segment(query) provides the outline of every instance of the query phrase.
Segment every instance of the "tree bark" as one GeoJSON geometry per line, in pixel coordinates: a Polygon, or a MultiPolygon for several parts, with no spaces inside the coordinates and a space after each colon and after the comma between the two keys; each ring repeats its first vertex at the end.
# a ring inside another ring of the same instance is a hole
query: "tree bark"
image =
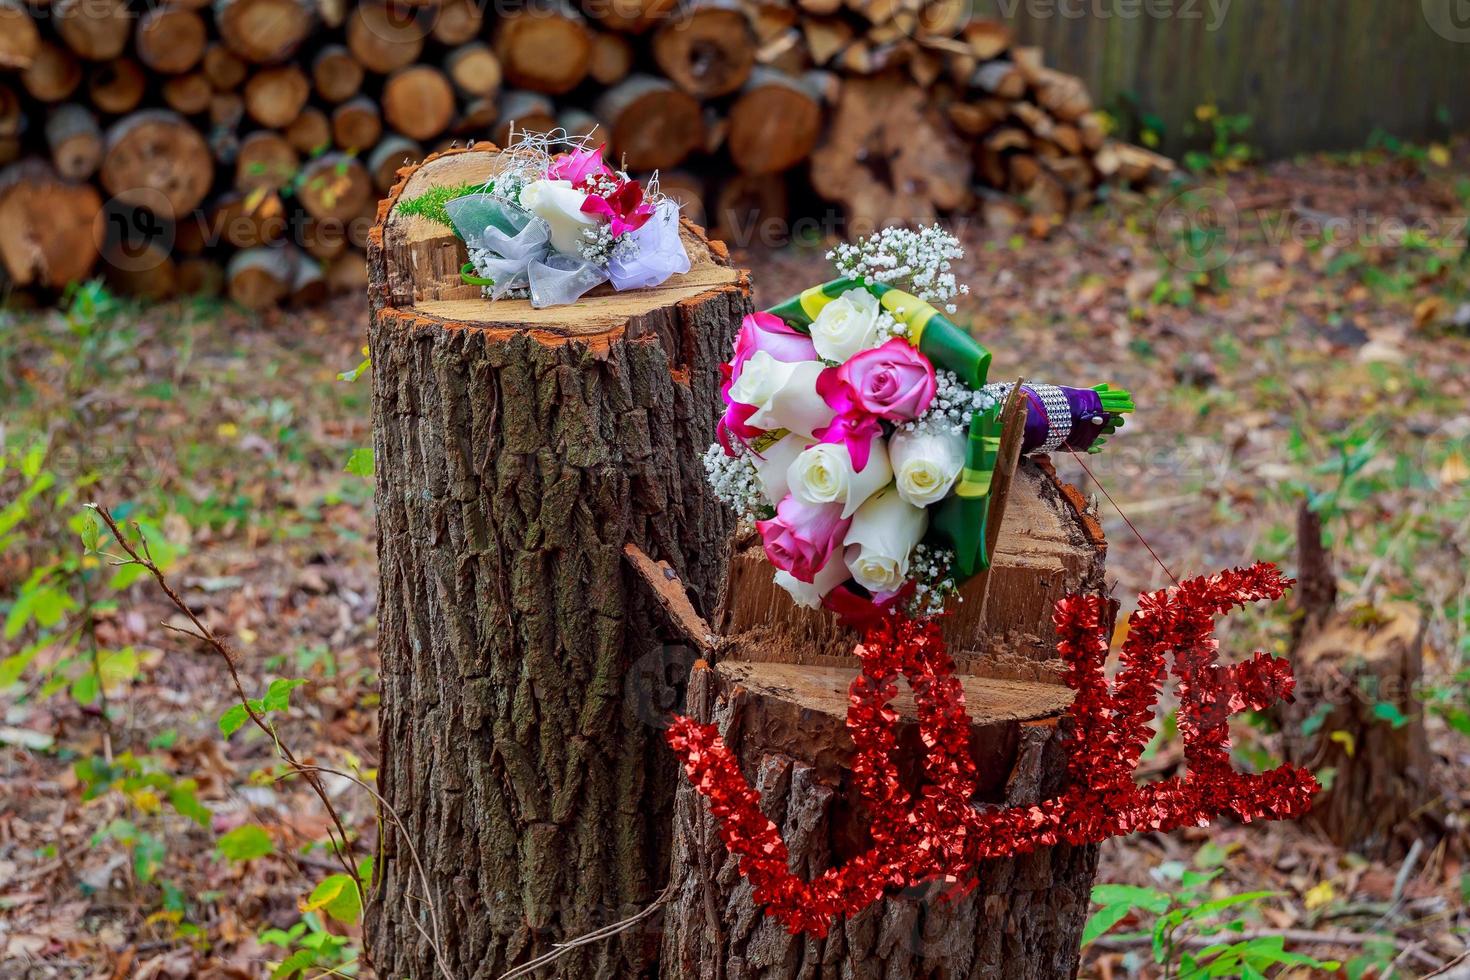
{"type": "Polygon", "coordinates": [[[1318,628],[1307,630],[1291,657],[1299,694],[1295,704],[1284,706],[1285,759],[1318,771],[1333,770],[1332,786],[1317,796],[1306,819],[1342,848],[1382,858],[1400,854],[1434,822],[1442,794],[1436,787],[1419,691],[1426,626],[1421,611],[1412,604],[1391,602],[1338,610],[1318,628]]]}
{"type": "Polygon", "coordinates": [[[1340,608],[1331,554],[1324,545],[1320,517],[1303,503],[1298,512],[1298,579],[1290,655],[1298,694],[1293,703],[1280,705],[1285,759],[1319,772],[1332,771],[1331,785],[1316,797],[1306,819],[1342,848],[1384,858],[1400,854],[1443,813],[1433,775],[1434,756],[1428,743],[1421,690],[1427,624],[1420,608],[1406,602],[1363,603],[1340,608]]]}
{"type": "MultiPolygon", "coordinates": [[[[493,977],[562,941],[639,911],[661,890],[667,871],[675,770],[659,729],[667,705],[651,705],[639,681],[667,658],[662,621],[646,591],[624,568],[622,546],[629,541],[675,566],[707,613],[722,580],[730,520],[706,485],[698,457],[713,438],[721,365],[735,325],[750,308],[748,279],[692,226],[684,226],[692,271],[654,290],[588,297],[574,307],[534,310],[519,299],[490,304],[457,277],[465,249],[447,228],[397,212],[396,202],[440,185],[481,182],[491,175],[495,155],[481,146],[437,155],[407,174],[380,209],[369,258],[380,574],[380,792],[400,818],[428,876],[427,896],[403,837],[385,829],[367,921],[368,946],[380,976],[436,976],[425,911],[432,902],[446,967],[457,977],[493,977]]],[[[567,977],[652,977],[658,942],[636,929],[568,954],[553,971],[567,977]]]]}
{"type": "MultiPolygon", "coordinates": [[[[837,924],[825,939],[788,935],[777,922],[765,918],[723,846],[706,802],[685,782],[676,797],[672,900],[664,913],[663,976],[669,978],[812,978],[990,978],[1051,980],[1075,975],[1098,848],[1059,846],[979,866],[976,889],[957,898],[943,882],[910,889],[837,924]]],[[[696,664],[689,688],[689,709],[699,720],[717,723],[791,850],[793,870],[809,878],[867,848],[866,823],[850,791],[848,763],[852,749],[845,727],[848,687],[858,671],[849,651],[856,640],[826,613],[799,609],[770,582],[771,571],[755,546],[736,555],[718,628],[723,637],[718,665],[696,664]]],[[[1104,545],[1095,521],[1081,509],[1078,492],[1058,482],[1043,461],[1024,461],[1017,472],[988,590],[977,578],[944,629],[963,679],[973,730],[971,750],[981,775],[980,802],[1023,805],[1053,796],[1060,790],[1066,759],[1057,718],[1072,700],[1053,648],[1052,605],[1064,593],[1102,589],[1104,545]]],[[[900,771],[917,772],[919,750],[912,697],[905,686],[892,707],[902,716],[900,771]]]]}

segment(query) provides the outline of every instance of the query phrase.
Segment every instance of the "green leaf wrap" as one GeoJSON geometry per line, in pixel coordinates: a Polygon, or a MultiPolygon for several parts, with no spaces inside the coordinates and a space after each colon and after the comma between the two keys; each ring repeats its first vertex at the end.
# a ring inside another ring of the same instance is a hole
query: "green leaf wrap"
{"type": "Polygon", "coordinates": [[[1002,430],[1001,417],[1002,403],[973,415],[966,447],[965,465],[954,493],[932,508],[929,531],[925,538],[934,546],[950,549],[954,554],[953,574],[961,582],[990,566],[990,558],[985,545],[993,476],[998,456],[1002,430]]]}
{"type": "Polygon", "coordinates": [[[986,384],[992,356],[988,350],[931,304],[894,287],[878,282],[864,282],[850,278],[839,278],[811,288],[770,308],[766,312],[779,317],[795,329],[808,332],[811,324],[826,304],[852,289],[864,289],[879,299],[882,306],[908,327],[911,340],[917,337],[915,345],[937,368],[954,372],[967,385],[977,390],[986,384]]]}

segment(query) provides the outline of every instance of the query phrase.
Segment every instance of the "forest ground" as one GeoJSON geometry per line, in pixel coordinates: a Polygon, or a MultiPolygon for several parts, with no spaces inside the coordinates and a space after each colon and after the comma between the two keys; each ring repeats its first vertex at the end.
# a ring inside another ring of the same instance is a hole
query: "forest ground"
{"type": "MultiPolygon", "coordinates": [[[[283,780],[270,740],[248,728],[225,738],[218,721],[234,701],[222,664],[197,643],[158,625],[188,626],[151,583],[84,552],[91,535],[80,505],[94,499],[145,528],[153,554],[197,614],[235,648],[246,692],[264,696],[272,679],[306,679],[273,718],[281,739],[303,758],[370,777],[375,757],[374,577],[369,381],[339,379],[361,362],[367,312],[362,300],[256,318],[208,300],[137,309],[95,288],[80,290],[67,313],[5,313],[0,328],[0,617],[0,976],[256,977],[288,957],[351,974],[357,965],[354,931],[334,924],[326,815],[299,780],[283,780]]],[[[997,354],[993,377],[1120,384],[1134,391],[1140,411],[1089,466],[1162,560],[1180,577],[1265,558],[1295,570],[1293,512],[1306,494],[1324,515],[1345,603],[1405,599],[1421,604],[1430,623],[1424,704],[1441,793],[1412,862],[1342,852],[1298,824],[1260,824],[1143,835],[1105,845],[1098,881],[1153,888],[1188,914],[1160,955],[1177,967],[1211,924],[1235,923],[1245,936],[1284,936],[1288,948],[1343,962],[1342,976],[1420,976],[1457,958],[1467,941],[1466,807],[1470,800],[1470,690],[1470,269],[1464,234],[1470,207],[1470,146],[1428,153],[1407,146],[1285,162],[1207,179],[1193,191],[1115,196],[1045,236],[959,229],[971,252],[960,277],[973,287],[960,315],[997,354]],[[1223,215],[1223,238],[1176,218],[1223,215]]],[[[1160,975],[1149,934],[1164,908],[1138,891],[1145,907],[1085,949],[1085,976],[1160,975]]],[[[1127,607],[1168,577],[1107,501],[1100,498],[1115,594],[1127,607]]],[[[753,269],[762,305],[828,276],[821,242],[736,256],[753,269]]],[[[1285,649],[1290,613],[1286,603],[1232,614],[1220,628],[1226,656],[1285,649]]],[[[1235,754],[1241,767],[1273,766],[1280,738],[1263,717],[1235,719],[1235,754]]],[[[374,835],[372,800],[345,777],[328,777],[326,787],[356,833],[374,835]]],[[[1178,771],[1181,746],[1166,734],[1144,760],[1149,776],[1178,771]]],[[[1068,457],[1057,468],[1091,495],[1099,484],[1068,457]]]]}

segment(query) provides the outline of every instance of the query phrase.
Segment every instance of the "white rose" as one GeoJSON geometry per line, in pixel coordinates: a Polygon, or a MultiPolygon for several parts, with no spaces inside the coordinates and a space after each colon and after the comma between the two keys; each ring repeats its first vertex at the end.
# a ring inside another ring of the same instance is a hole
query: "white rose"
{"type": "Polygon", "coordinates": [[[784,428],[794,434],[810,436],[814,430],[829,424],[836,413],[816,391],[816,380],[825,366],[819,361],[782,362],[776,359],[767,351],[758,351],[746,361],[730,389],[729,396],[735,402],[756,407],[757,411],[748,420],[750,425],[769,430],[784,428]]]}
{"type": "Polygon", "coordinates": [[[812,583],[802,582],[786,571],[777,571],[774,577],[775,583],[789,593],[797,605],[809,608],[819,608],[824,597],[838,586],[849,579],[850,575],[839,552],[834,552],[825,565],[816,572],[812,583]]]}
{"type": "Polygon", "coordinates": [[[908,503],[918,507],[926,507],[944,498],[955,483],[964,465],[967,439],[965,433],[956,433],[947,428],[940,431],[899,431],[890,438],[889,452],[898,494],[908,503]]]}
{"type": "Polygon", "coordinates": [[[845,539],[844,563],[854,579],[865,588],[874,593],[891,593],[902,587],[908,576],[910,554],[921,539],[927,527],[927,512],[904,501],[893,486],[888,486],[873,496],[857,510],[845,539]]]}
{"type": "Polygon", "coordinates": [[[878,346],[880,342],[877,328],[880,311],[878,299],[864,288],[853,288],[827,303],[812,323],[810,329],[811,338],[818,353],[825,359],[841,363],[859,352],[878,346]]]}
{"type": "Polygon", "coordinates": [[[548,223],[551,245],[558,252],[580,258],[584,240],[582,232],[600,223],[597,216],[584,213],[580,210],[587,194],[572,187],[570,181],[542,179],[526,184],[520,194],[520,206],[548,223]]]}
{"type": "Polygon", "coordinates": [[[871,495],[890,483],[892,476],[887,448],[881,436],[873,436],[869,456],[863,471],[855,471],[847,446],[841,443],[820,443],[804,449],[789,466],[787,477],[790,492],[807,503],[843,503],[843,518],[853,515],[871,495]]]}
{"type": "Polygon", "coordinates": [[[789,492],[788,469],[797,456],[804,450],[811,440],[805,436],[788,434],[750,457],[761,483],[767,500],[774,508],[789,492]]]}

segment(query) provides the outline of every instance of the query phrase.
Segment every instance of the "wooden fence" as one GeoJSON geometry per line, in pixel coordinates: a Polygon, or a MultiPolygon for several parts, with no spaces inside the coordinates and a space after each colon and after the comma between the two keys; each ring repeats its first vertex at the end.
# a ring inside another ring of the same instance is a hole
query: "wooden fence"
{"type": "Polygon", "coordinates": [[[1183,132],[1197,105],[1215,101],[1224,113],[1249,113],[1255,121],[1248,140],[1272,157],[1313,149],[1345,149],[1363,146],[1375,129],[1420,142],[1470,124],[1470,4],[1463,0],[976,0],[976,14],[1010,20],[1022,42],[1042,47],[1051,65],[1083,77],[1101,106],[1111,107],[1130,94],[1166,124],[1165,148],[1173,153],[1188,144],[1183,132]]]}

